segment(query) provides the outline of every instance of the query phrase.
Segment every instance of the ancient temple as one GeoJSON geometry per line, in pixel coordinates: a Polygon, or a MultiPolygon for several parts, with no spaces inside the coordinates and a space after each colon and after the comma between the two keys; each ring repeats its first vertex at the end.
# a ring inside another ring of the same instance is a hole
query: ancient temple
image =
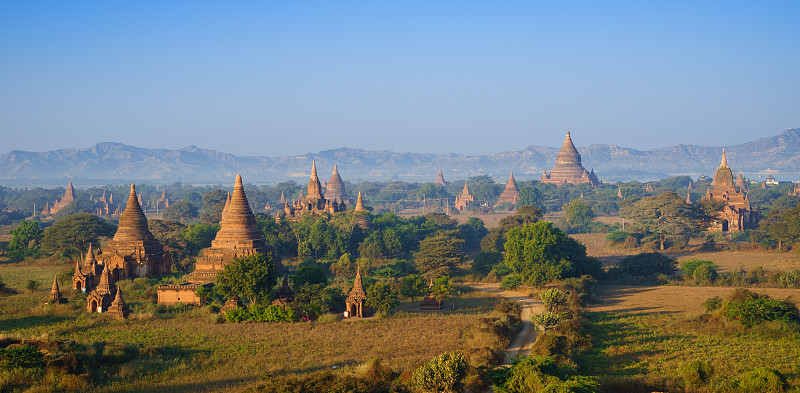
{"type": "Polygon", "coordinates": [[[356,275],[353,288],[350,291],[346,299],[346,317],[357,317],[362,318],[370,314],[370,308],[366,304],[366,293],[363,287],[363,284],[359,268],[356,275]]]}
{"type": "Polygon", "coordinates": [[[96,215],[120,215],[120,209],[119,205],[113,202],[113,193],[107,199],[105,190],[103,193],[101,197],[96,199],[92,196],[90,196],[90,201],[94,204],[95,210],[96,215]]]}
{"type": "Polygon", "coordinates": [[[287,218],[300,218],[304,214],[317,214],[328,213],[333,214],[339,212],[346,211],[347,208],[345,202],[341,200],[337,201],[325,198],[321,190],[322,186],[318,177],[315,162],[312,165],[312,172],[307,189],[307,195],[303,196],[302,191],[298,200],[291,204],[287,203],[283,210],[287,218]]]}
{"type": "Polygon", "coordinates": [[[334,202],[335,203],[342,202],[346,202],[347,196],[344,183],[338,171],[337,165],[334,165],[333,172],[329,180],[326,185],[326,191],[324,195],[326,199],[334,202]]]}
{"type": "Polygon", "coordinates": [[[57,276],[54,277],[53,285],[51,289],[50,297],[48,302],[52,304],[57,304],[66,303],[66,299],[63,298],[58,285],[57,280],[57,276]]]}
{"type": "Polygon", "coordinates": [[[113,302],[116,290],[116,286],[111,283],[111,272],[107,264],[102,271],[98,285],[91,291],[87,297],[87,312],[91,313],[94,312],[102,313],[108,309],[113,302]]]}
{"type": "Polygon", "coordinates": [[[436,180],[435,180],[434,184],[437,184],[442,186],[446,186],[446,183],[443,176],[441,169],[439,169],[436,180]]]}
{"type": "Polygon", "coordinates": [[[470,193],[468,189],[467,182],[465,181],[464,187],[461,194],[456,197],[454,207],[457,210],[461,212],[467,209],[469,204],[474,201],[473,197],[470,193]]]}
{"type": "Polygon", "coordinates": [[[792,195],[800,197],[800,185],[796,184],[793,189],[793,190],[788,192],[788,195],[792,195]]]}
{"type": "Polygon", "coordinates": [[[441,310],[442,306],[442,302],[436,298],[433,292],[433,286],[434,282],[432,277],[428,289],[428,293],[423,299],[419,307],[424,310],[441,310]]]}
{"type": "Polygon", "coordinates": [[[161,210],[163,210],[169,207],[171,203],[169,199],[166,194],[165,189],[164,189],[161,196],[157,201],[156,199],[155,205],[156,209],[161,210]]]}
{"type": "Polygon", "coordinates": [[[121,294],[121,289],[117,288],[114,300],[108,308],[106,312],[108,316],[119,319],[126,319],[129,313],[129,309],[123,300],[121,294]]]}
{"type": "Polygon", "coordinates": [[[142,210],[137,197],[134,184],[131,184],[131,188],[127,206],[120,216],[118,230],[103,252],[96,256],[97,261],[112,271],[112,281],[129,278],[150,276],[169,273],[171,269],[171,259],[170,254],[165,252],[162,245],[154,237],[148,228],[147,220],[142,210]]]}
{"type": "Polygon", "coordinates": [[[82,265],[80,261],[76,261],[75,270],[73,276],[73,289],[84,292],[91,291],[99,282],[100,276],[103,270],[103,265],[98,264],[94,254],[93,247],[90,242],[88,251],[82,265]]]}
{"type": "Polygon", "coordinates": [[[746,184],[745,180],[741,171],[739,171],[738,176],[735,183],[735,186],[741,190],[746,192],[747,190],[746,184]]]}
{"type": "Polygon", "coordinates": [[[355,207],[355,212],[357,212],[366,211],[361,192],[358,193],[357,201],[355,207]]]}
{"type": "Polygon", "coordinates": [[[505,186],[505,189],[499,197],[495,207],[505,204],[516,205],[519,200],[519,190],[516,182],[514,178],[513,172],[511,172],[510,176],[505,186]]]}
{"type": "Polygon", "coordinates": [[[587,172],[581,163],[581,157],[573,143],[569,132],[568,131],[563,145],[556,157],[556,166],[548,173],[544,171],[539,182],[557,184],[555,185],[589,183],[594,187],[598,186],[600,182],[592,169],[591,172],[587,172]]]}
{"type": "Polygon", "coordinates": [[[223,209],[220,229],[212,243],[211,247],[201,250],[202,255],[197,258],[195,271],[190,274],[190,280],[194,283],[204,283],[211,282],[216,278],[216,274],[235,258],[250,256],[257,253],[267,253],[267,247],[245,194],[241,176],[237,175],[233,193],[223,209]]]}
{"type": "Polygon", "coordinates": [[[64,195],[60,200],[56,201],[51,205],[48,203],[41,213],[44,216],[55,214],[60,210],[67,206],[75,200],[75,191],[70,179],[64,195]]]}
{"type": "Polygon", "coordinates": [[[752,211],[750,203],[747,196],[747,190],[736,186],[734,182],[733,173],[731,169],[728,165],[726,155],[723,148],[721,163],[715,173],[711,184],[712,188],[708,189],[703,199],[710,199],[724,202],[723,211],[719,213],[717,220],[709,227],[710,231],[736,232],[757,227],[759,219],[759,215],[757,211],[752,211]]]}

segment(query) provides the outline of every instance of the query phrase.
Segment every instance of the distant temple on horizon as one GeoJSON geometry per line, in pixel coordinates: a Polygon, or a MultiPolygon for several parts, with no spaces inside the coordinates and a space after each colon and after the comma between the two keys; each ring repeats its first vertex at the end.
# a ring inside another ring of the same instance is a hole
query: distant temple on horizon
{"type": "Polygon", "coordinates": [[[581,163],[581,157],[574,145],[571,139],[570,131],[568,131],[562,147],[556,157],[556,165],[550,172],[544,171],[539,181],[543,183],[548,183],[555,184],[559,186],[565,184],[575,184],[590,183],[593,187],[597,187],[601,183],[593,171],[587,172],[581,163]]]}
{"type": "Polygon", "coordinates": [[[519,200],[519,190],[513,174],[513,172],[511,172],[510,176],[505,186],[505,189],[499,197],[495,207],[505,204],[516,205],[519,200]]]}
{"type": "Polygon", "coordinates": [[[709,231],[736,232],[757,227],[760,217],[759,212],[752,210],[747,194],[747,189],[743,187],[745,183],[741,171],[736,181],[734,181],[732,170],[728,165],[724,147],[721,162],[715,173],[711,184],[712,188],[708,189],[702,200],[709,200],[723,201],[725,205],[714,223],[709,227],[709,231]]]}
{"type": "Polygon", "coordinates": [[[326,213],[333,214],[339,212],[346,211],[347,207],[345,201],[341,199],[345,190],[337,169],[335,168],[331,180],[335,184],[328,184],[329,188],[335,196],[334,199],[327,198],[321,191],[322,186],[318,177],[315,162],[312,162],[312,171],[307,188],[307,195],[303,196],[302,190],[297,200],[292,203],[287,202],[284,207],[285,217],[292,219],[300,218],[304,214],[319,214],[326,213]]]}

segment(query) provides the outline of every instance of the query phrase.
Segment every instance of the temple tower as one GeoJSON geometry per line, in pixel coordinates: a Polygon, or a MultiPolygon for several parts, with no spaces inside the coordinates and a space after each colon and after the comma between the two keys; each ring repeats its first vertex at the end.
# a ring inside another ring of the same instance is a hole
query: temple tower
{"type": "Polygon", "coordinates": [[[581,162],[581,156],[573,144],[570,133],[567,131],[564,143],[556,157],[556,165],[548,174],[545,170],[539,182],[557,184],[555,185],[589,183],[595,187],[600,183],[593,170],[589,172],[586,171],[581,162]]]}
{"type": "Polygon", "coordinates": [[[245,193],[241,176],[237,174],[234,190],[223,211],[222,219],[220,223],[220,229],[212,243],[211,247],[202,250],[202,256],[197,258],[196,269],[190,276],[192,281],[200,283],[213,281],[217,273],[235,258],[248,256],[258,253],[267,253],[267,247],[262,234],[258,227],[245,193]]]}
{"type": "Polygon", "coordinates": [[[499,197],[495,207],[499,206],[503,204],[507,204],[516,205],[519,200],[519,190],[516,182],[514,178],[513,172],[511,172],[510,176],[505,186],[505,189],[499,197]]]}
{"type": "MultiPolygon", "coordinates": [[[[734,180],[732,171],[728,164],[724,148],[723,150],[721,162],[714,175],[712,183],[703,199],[709,199],[724,202],[723,210],[718,214],[716,222],[709,227],[709,231],[735,232],[753,228],[757,226],[759,220],[759,216],[758,212],[752,210],[747,194],[747,189],[744,187],[739,187],[734,180]]],[[[743,184],[744,179],[739,173],[743,184]]]]}
{"type": "Polygon", "coordinates": [[[465,181],[464,187],[461,194],[457,196],[455,202],[454,207],[459,211],[464,211],[470,203],[474,201],[473,197],[470,193],[468,189],[467,181],[465,181]]]}
{"type": "Polygon", "coordinates": [[[330,179],[327,183],[325,195],[326,200],[337,202],[341,202],[346,200],[347,196],[344,183],[339,173],[337,165],[335,165],[330,179]]]}
{"type": "Polygon", "coordinates": [[[442,186],[446,186],[446,183],[443,176],[441,169],[439,169],[436,180],[435,180],[434,184],[438,184],[442,186]]]}
{"type": "Polygon", "coordinates": [[[359,267],[354,281],[354,285],[348,294],[346,301],[346,307],[349,317],[357,317],[362,318],[370,313],[370,309],[366,304],[366,293],[364,289],[359,267]]]}

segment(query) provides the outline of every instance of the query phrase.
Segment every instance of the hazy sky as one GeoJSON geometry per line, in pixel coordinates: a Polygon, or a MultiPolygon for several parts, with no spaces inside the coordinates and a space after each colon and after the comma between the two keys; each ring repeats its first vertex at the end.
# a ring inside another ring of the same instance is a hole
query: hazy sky
{"type": "Polygon", "coordinates": [[[800,1],[746,2],[648,1],[485,1],[402,1],[391,5],[381,1],[251,1],[6,1],[0,1],[0,154],[13,149],[41,151],[113,141],[145,147],[177,148],[192,145],[243,155],[294,155],[344,146],[401,151],[481,154],[521,149],[529,145],[561,146],[565,130],[571,130],[577,146],[604,143],[640,148],[662,147],[679,143],[707,145],[738,144],[800,125],[800,1]]]}

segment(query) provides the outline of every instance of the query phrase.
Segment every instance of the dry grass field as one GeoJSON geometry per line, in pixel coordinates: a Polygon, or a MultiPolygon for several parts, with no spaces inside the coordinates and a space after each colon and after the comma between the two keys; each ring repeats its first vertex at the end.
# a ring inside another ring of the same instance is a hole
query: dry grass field
{"type": "MultiPolygon", "coordinates": [[[[695,314],[703,311],[701,304],[708,298],[715,296],[725,297],[733,292],[736,288],[726,287],[663,286],[627,286],[610,285],[606,286],[600,286],[596,297],[599,302],[589,305],[588,310],[594,312],[637,313],[684,313],[695,314]]],[[[800,306],[800,289],[764,288],[750,288],[754,292],[765,294],[777,299],[788,299],[795,304],[800,306]]]]}

